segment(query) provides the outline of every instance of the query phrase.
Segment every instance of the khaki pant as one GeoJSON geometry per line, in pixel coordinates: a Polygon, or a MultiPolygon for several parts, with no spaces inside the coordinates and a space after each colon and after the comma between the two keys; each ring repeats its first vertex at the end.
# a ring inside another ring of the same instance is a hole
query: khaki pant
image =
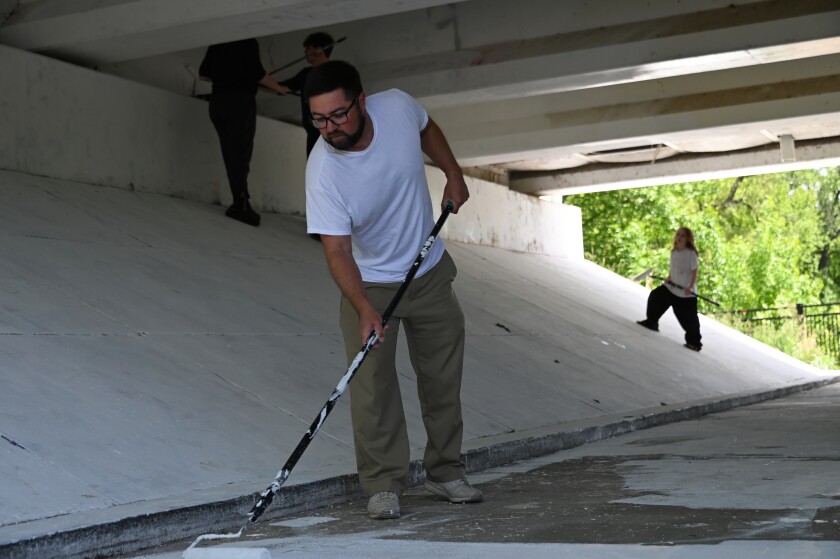
{"type": "MultiPolygon", "coordinates": [[[[460,457],[463,428],[460,399],[465,334],[463,313],[451,285],[457,273],[456,266],[446,251],[439,263],[423,276],[413,280],[389,321],[384,343],[371,351],[350,384],[351,411],[358,472],[362,486],[369,496],[382,491],[390,491],[400,494],[406,487],[409,462],[409,443],[395,363],[397,340],[400,326],[404,327],[412,365],[415,371],[423,420],[428,440],[423,458],[428,478],[439,483],[465,478],[465,469],[460,457]]],[[[340,320],[349,364],[361,348],[358,314],[346,298],[341,297],[340,320]]],[[[365,283],[367,296],[378,312],[383,313],[399,287],[399,283],[365,283]]]]}

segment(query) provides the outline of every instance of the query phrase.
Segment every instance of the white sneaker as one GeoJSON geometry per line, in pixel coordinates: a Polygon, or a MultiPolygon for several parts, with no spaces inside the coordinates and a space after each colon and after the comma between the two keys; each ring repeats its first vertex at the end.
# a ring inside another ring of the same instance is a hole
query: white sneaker
{"type": "Polygon", "coordinates": [[[435,482],[427,479],[424,485],[425,489],[431,492],[444,497],[452,503],[476,503],[483,501],[483,495],[482,491],[471,486],[466,480],[460,479],[444,483],[435,482]]]}
{"type": "Polygon", "coordinates": [[[400,517],[400,509],[399,498],[397,494],[392,492],[379,492],[369,498],[367,509],[369,518],[374,519],[396,519],[400,517]]]}

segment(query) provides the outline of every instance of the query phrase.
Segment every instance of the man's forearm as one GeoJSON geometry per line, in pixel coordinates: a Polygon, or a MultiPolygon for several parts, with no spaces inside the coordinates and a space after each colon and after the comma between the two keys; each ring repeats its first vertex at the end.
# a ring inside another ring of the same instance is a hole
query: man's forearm
{"type": "Polygon", "coordinates": [[[266,73],[263,77],[258,83],[262,86],[279,94],[284,94],[289,92],[289,88],[278,84],[270,74],[266,73]]]}
{"type": "Polygon", "coordinates": [[[446,139],[438,125],[430,118],[426,127],[421,133],[421,146],[422,150],[436,166],[440,168],[449,179],[455,176],[462,175],[463,173],[454,156],[446,139]]]}
{"type": "Polygon", "coordinates": [[[446,177],[441,208],[442,210],[450,201],[454,204],[452,212],[457,214],[460,208],[469,199],[469,190],[464,179],[463,172],[457,162],[443,133],[433,120],[429,119],[426,127],[421,133],[421,149],[444,173],[446,177]]]}
{"type": "Polygon", "coordinates": [[[359,314],[371,306],[366,294],[360,272],[356,263],[351,254],[339,249],[330,250],[326,249],[326,256],[328,267],[335,281],[343,295],[347,298],[359,314]]]}

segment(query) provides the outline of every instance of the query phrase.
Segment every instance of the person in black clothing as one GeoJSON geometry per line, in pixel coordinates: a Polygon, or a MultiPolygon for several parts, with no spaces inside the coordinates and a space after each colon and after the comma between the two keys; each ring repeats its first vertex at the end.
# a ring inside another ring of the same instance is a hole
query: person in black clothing
{"type": "Polygon", "coordinates": [[[211,81],[213,85],[209,110],[210,118],[218,134],[229,184],[234,202],[226,211],[227,216],[257,227],[260,222],[260,215],[250,206],[247,179],[249,173],[256,127],[256,95],[258,88],[262,86],[279,94],[290,93],[288,88],[277,83],[265,70],[260,61],[259,46],[256,39],[248,39],[233,42],[213,45],[209,47],[201,64],[199,74],[201,79],[211,81]]]}
{"type": "Polygon", "coordinates": [[[688,227],[681,227],[676,231],[670,255],[669,274],[664,284],[653,290],[648,298],[646,318],[636,322],[641,326],[657,332],[660,318],[671,307],[679,323],[685,331],[685,348],[699,352],[702,347],[697,305],[696,283],[698,274],[699,260],[693,232],[688,227]]]}
{"type": "MultiPolygon", "coordinates": [[[[287,87],[294,93],[301,94],[307,78],[312,68],[328,60],[331,55],[335,41],[329,34],[322,32],[316,32],[307,36],[303,43],[304,51],[309,67],[304,68],[291,78],[278,82],[282,85],[287,87]]],[[[306,152],[308,157],[320,135],[320,131],[312,124],[312,117],[307,100],[301,95],[301,115],[302,123],[307,135],[306,152]]]]}

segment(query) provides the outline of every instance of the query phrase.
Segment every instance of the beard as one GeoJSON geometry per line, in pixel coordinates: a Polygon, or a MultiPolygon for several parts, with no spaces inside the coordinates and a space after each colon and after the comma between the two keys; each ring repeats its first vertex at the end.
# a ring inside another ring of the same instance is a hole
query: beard
{"type": "Polygon", "coordinates": [[[361,122],[356,131],[349,135],[337,129],[325,137],[325,141],[337,150],[347,150],[356,145],[361,138],[365,130],[366,124],[366,119],[362,118],[361,122]]]}

